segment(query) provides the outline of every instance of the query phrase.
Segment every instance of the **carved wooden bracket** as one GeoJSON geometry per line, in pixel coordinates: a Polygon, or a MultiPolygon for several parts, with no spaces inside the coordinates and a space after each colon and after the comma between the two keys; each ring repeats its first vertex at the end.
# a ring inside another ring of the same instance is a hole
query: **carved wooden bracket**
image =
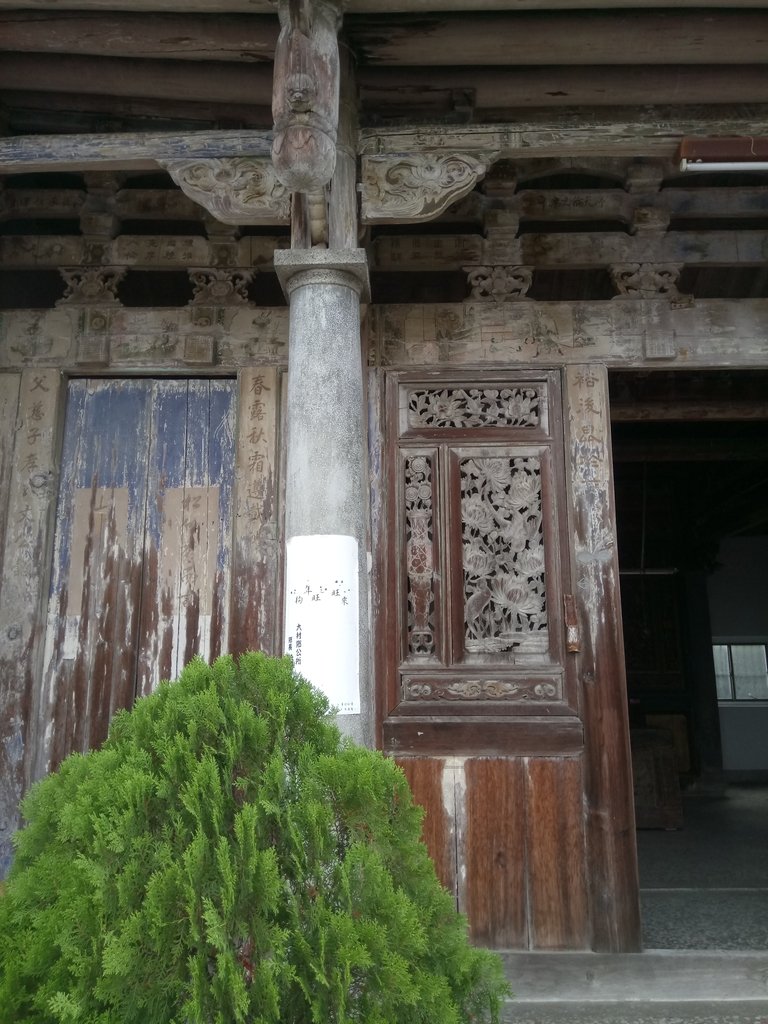
{"type": "Polygon", "coordinates": [[[681,298],[677,288],[677,280],[684,264],[674,264],[629,263],[610,265],[609,270],[612,281],[618,292],[616,298],[627,298],[642,299],[666,297],[673,300],[681,298]]]}
{"type": "Polygon", "coordinates": [[[477,156],[466,153],[448,152],[426,152],[421,154],[399,155],[376,155],[362,156],[362,223],[411,223],[430,220],[438,216],[452,204],[467,195],[484,175],[499,154],[490,153],[477,156]]]}
{"type": "Polygon", "coordinates": [[[471,298],[478,300],[506,301],[525,298],[532,282],[534,268],[529,266],[485,265],[487,266],[467,266],[462,269],[468,274],[468,283],[471,289],[471,298]]]}
{"type": "Polygon", "coordinates": [[[248,305],[249,301],[247,289],[253,278],[253,272],[247,270],[215,269],[203,269],[189,269],[190,279],[195,290],[190,305],[248,305]]]}
{"type": "Polygon", "coordinates": [[[92,305],[105,306],[120,305],[116,290],[119,283],[126,273],[127,267],[101,267],[97,268],[59,268],[66,285],[65,295],[56,301],[56,306],[69,305],[92,305]]]}
{"type": "Polygon", "coordinates": [[[290,222],[290,192],[278,179],[269,159],[254,157],[232,157],[234,158],[158,161],[169,173],[185,194],[224,224],[251,225],[285,223],[290,222]]]}

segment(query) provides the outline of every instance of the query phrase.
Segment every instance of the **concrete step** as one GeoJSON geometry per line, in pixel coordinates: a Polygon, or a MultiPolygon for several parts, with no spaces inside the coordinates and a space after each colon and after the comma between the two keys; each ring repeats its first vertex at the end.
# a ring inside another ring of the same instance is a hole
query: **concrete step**
{"type": "Polygon", "coordinates": [[[504,1024],[768,1024],[768,1001],[759,1003],[709,1002],[639,1002],[535,1003],[512,1000],[507,1004],[503,1017],[504,1024]]]}
{"type": "Polygon", "coordinates": [[[587,952],[504,952],[505,969],[518,1001],[543,1002],[623,1002],[644,1001],[677,1002],[768,1001],[768,952],[676,950],[650,950],[642,953],[613,955],[587,952]]]}

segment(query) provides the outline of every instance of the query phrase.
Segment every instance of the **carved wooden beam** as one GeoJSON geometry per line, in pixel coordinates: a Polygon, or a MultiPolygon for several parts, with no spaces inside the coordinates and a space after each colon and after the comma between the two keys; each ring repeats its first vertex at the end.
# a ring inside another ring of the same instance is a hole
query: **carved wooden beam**
{"type": "Polygon", "coordinates": [[[288,223],[290,219],[290,192],[278,179],[271,161],[265,158],[234,157],[220,159],[198,160],[159,160],[159,165],[164,167],[186,195],[209,211],[216,218],[225,224],[250,225],[288,223]]]}
{"type": "Polygon", "coordinates": [[[768,247],[768,231],[676,231],[656,236],[630,235],[620,232],[572,232],[524,235],[518,238],[484,238],[479,235],[388,235],[376,238],[371,247],[371,267],[378,271],[443,271],[465,269],[472,265],[533,266],[539,268],[579,268],[604,267],[615,264],[652,265],[763,265],[768,247]]]}
{"type": "Polygon", "coordinates": [[[430,220],[438,216],[449,206],[469,193],[483,176],[498,154],[492,152],[479,155],[447,149],[443,151],[391,156],[368,155],[363,157],[360,189],[362,197],[362,221],[367,224],[384,223],[411,223],[430,220]]]}
{"type": "Polygon", "coordinates": [[[0,139],[0,174],[73,170],[100,170],[156,167],[161,161],[184,160],[200,160],[239,156],[268,157],[270,149],[270,134],[263,131],[213,131],[181,133],[151,132],[60,136],[54,135],[20,136],[0,139]]]}
{"type": "Polygon", "coordinates": [[[359,151],[365,157],[397,157],[456,152],[482,158],[493,153],[502,159],[531,159],[545,157],[653,157],[672,158],[683,136],[760,136],[768,134],[768,105],[743,108],[737,107],[723,117],[713,116],[711,109],[681,116],[673,110],[661,110],[652,118],[641,119],[636,109],[631,115],[602,111],[586,116],[580,112],[577,119],[566,116],[544,117],[510,125],[474,125],[462,127],[432,126],[363,129],[360,134],[359,151]]]}

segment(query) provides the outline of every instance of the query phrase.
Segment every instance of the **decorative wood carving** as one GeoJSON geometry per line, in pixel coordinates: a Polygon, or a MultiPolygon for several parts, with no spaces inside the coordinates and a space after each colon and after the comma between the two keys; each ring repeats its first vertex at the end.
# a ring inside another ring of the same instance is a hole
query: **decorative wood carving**
{"type": "Polygon", "coordinates": [[[426,152],[411,155],[377,156],[364,156],[362,163],[362,221],[369,224],[393,222],[406,223],[430,220],[438,216],[453,203],[467,195],[484,175],[497,154],[491,153],[478,156],[459,152],[426,152]]]}
{"type": "Polygon", "coordinates": [[[553,683],[546,681],[533,682],[523,679],[512,680],[490,679],[426,680],[406,677],[403,682],[405,699],[415,700],[468,700],[472,701],[523,700],[551,700],[558,696],[558,687],[553,683]]]}
{"type": "Polygon", "coordinates": [[[290,219],[290,192],[277,177],[274,168],[268,159],[247,156],[229,158],[197,160],[158,160],[187,196],[202,206],[223,223],[239,225],[287,223],[290,219]]]}
{"type": "Polygon", "coordinates": [[[117,286],[124,276],[127,268],[111,268],[102,267],[98,268],[82,268],[72,269],[60,268],[60,272],[66,283],[65,295],[55,303],[58,305],[120,305],[116,292],[117,286]]]}
{"type": "Polygon", "coordinates": [[[461,459],[461,525],[463,553],[465,623],[464,646],[468,653],[493,653],[515,649],[545,652],[548,648],[546,596],[544,582],[544,554],[542,520],[540,460],[536,457],[499,457],[461,459]]]}
{"type": "Polygon", "coordinates": [[[190,304],[197,305],[209,304],[214,305],[247,305],[249,301],[247,290],[248,286],[252,280],[253,275],[250,271],[221,269],[197,269],[189,271],[194,288],[194,294],[190,304]]]}
{"type": "Polygon", "coordinates": [[[288,190],[303,193],[317,192],[330,181],[335,167],[339,104],[339,59],[337,35],[341,18],[339,6],[323,0],[279,0],[278,7],[281,29],[275,52],[273,99],[274,136],[272,158],[277,176],[288,190]]]}
{"type": "Polygon", "coordinates": [[[618,292],[620,297],[645,299],[650,298],[666,297],[676,299],[680,297],[677,287],[677,281],[683,264],[666,264],[630,263],[628,264],[614,264],[609,269],[612,281],[618,292]]]}
{"type": "Polygon", "coordinates": [[[499,302],[525,298],[532,283],[534,268],[529,266],[508,266],[499,265],[493,266],[463,267],[468,276],[468,283],[471,289],[471,297],[478,300],[489,299],[499,302]]]}
{"type": "Polygon", "coordinates": [[[540,425],[541,395],[535,386],[510,386],[499,388],[462,387],[426,388],[415,388],[408,391],[408,428],[425,428],[536,427],[540,425]]]}
{"type": "Polygon", "coordinates": [[[432,480],[432,460],[430,456],[418,454],[408,457],[405,462],[404,479],[406,564],[407,568],[407,649],[410,657],[433,658],[435,654],[435,604],[433,580],[434,574],[434,534],[432,480]]]}

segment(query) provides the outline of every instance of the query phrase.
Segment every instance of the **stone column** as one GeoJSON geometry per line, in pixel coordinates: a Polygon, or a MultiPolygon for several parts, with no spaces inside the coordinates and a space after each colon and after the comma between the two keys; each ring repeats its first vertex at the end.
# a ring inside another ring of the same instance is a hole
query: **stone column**
{"type": "Polygon", "coordinates": [[[324,692],[339,711],[337,722],[344,733],[367,746],[375,745],[374,705],[370,666],[367,449],[360,325],[360,302],[368,299],[368,277],[365,250],[296,249],[275,252],[275,267],[290,304],[287,429],[285,603],[285,651],[293,656],[298,671],[324,692]]]}

